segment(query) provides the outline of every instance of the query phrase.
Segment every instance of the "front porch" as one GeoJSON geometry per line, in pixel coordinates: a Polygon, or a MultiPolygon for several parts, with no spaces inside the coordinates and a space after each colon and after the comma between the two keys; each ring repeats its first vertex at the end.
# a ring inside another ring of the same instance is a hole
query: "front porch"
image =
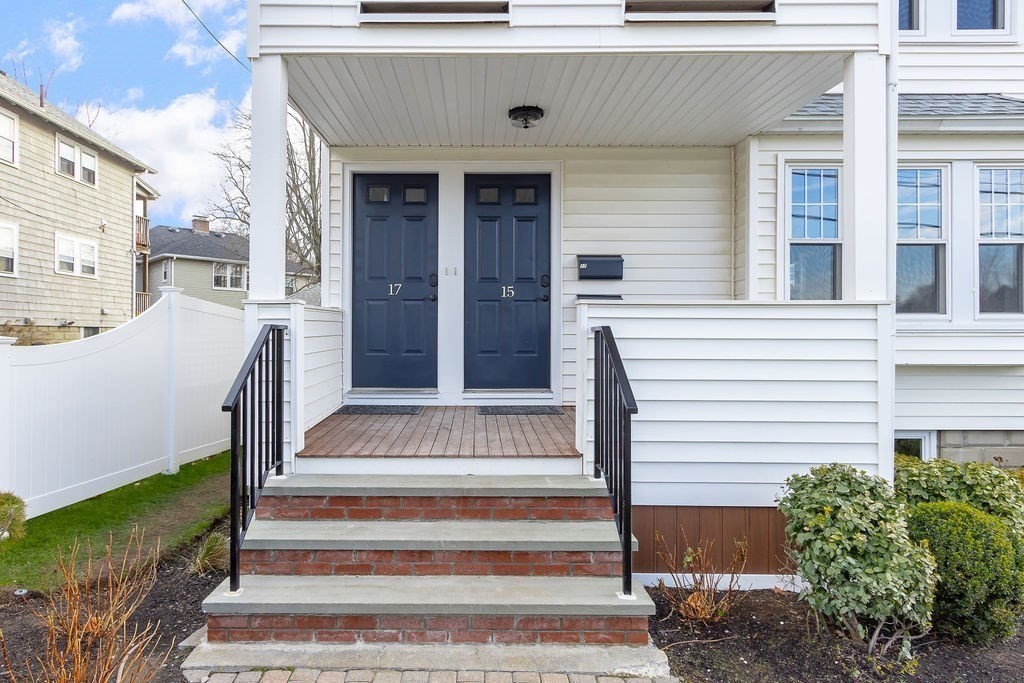
{"type": "Polygon", "coordinates": [[[575,444],[575,411],[574,407],[556,408],[557,414],[518,414],[484,415],[477,407],[457,406],[425,406],[416,414],[397,415],[381,414],[332,414],[305,432],[305,448],[297,454],[298,458],[403,458],[426,457],[463,458],[535,457],[579,457],[575,444]]]}

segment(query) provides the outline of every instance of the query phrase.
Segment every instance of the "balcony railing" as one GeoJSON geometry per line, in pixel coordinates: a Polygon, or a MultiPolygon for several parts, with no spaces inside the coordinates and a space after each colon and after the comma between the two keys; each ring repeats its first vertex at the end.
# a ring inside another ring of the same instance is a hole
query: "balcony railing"
{"type": "Polygon", "coordinates": [[[148,310],[151,304],[151,294],[148,292],[135,292],[135,316],[139,315],[148,310]]]}
{"type": "Polygon", "coordinates": [[[144,216],[135,216],[135,252],[149,254],[150,252],[150,246],[149,231],[150,221],[148,217],[144,216]]]}

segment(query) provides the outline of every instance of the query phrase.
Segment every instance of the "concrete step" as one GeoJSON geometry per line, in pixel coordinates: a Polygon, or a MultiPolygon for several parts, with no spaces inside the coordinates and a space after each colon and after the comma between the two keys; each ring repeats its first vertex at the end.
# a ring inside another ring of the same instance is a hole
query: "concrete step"
{"type": "Polygon", "coordinates": [[[208,618],[208,639],[213,642],[295,641],[314,642],[363,642],[523,644],[647,645],[647,617],[656,610],[639,581],[633,583],[631,599],[616,596],[622,585],[618,578],[476,576],[396,577],[360,576],[246,576],[239,593],[230,594],[227,580],[202,603],[208,618]]]}
{"type": "MultiPolygon", "coordinates": [[[[402,521],[328,521],[306,520],[268,520],[256,519],[246,533],[243,550],[435,550],[619,552],[621,548],[614,523],[609,521],[517,521],[443,520],[410,522],[402,521]]],[[[635,538],[632,546],[637,549],[635,538]]]]}
{"type": "Polygon", "coordinates": [[[295,474],[269,478],[263,495],[278,496],[349,496],[414,497],[607,497],[607,491],[604,482],[581,475],[500,475],[332,474],[295,474]]]}

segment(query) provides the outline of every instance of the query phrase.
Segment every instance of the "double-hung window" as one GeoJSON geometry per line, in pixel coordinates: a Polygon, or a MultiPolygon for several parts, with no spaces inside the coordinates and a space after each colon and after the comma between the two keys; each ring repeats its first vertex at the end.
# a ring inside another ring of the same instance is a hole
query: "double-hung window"
{"type": "Polygon", "coordinates": [[[0,110],[0,162],[16,165],[18,152],[18,119],[15,115],[4,110],[0,110]]]}
{"type": "Polygon", "coordinates": [[[899,30],[904,31],[919,31],[921,27],[920,18],[920,0],[899,0],[899,30]]]}
{"type": "Polygon", "coordinates": [[[213,288],[220,289],[245,290],[247,287],[246,267],[242,265],[217,262],[213,264],[213,288]]]}
{"type": "Polygon", "coordinates": [[[96,153],[80,146],[65,138],[58,136],[56,142],[56,169],[59,174],[64,175],[89,185],[96,186],[98,173],[98,157],[96,153]]]}
{"type": "Polygon", "coordinates": [[[165,283],[168,282],[169,276],[169,260],[165,259],[162,263],[161,274],[161,281],[165,283]]]}
{"type": "Polygon", "coordinates": [[[978,172],[978,201],[977,210],[979,230],[978,258],[979,308],[980,313],[1001,313],[1024,314],[1024,167],[979,167],[978,172]]]}
{"type": "Polygon", "coordinates": [[[896,311],[902,314],[946,314],[946,239],[943,176],[942,168],[903,168],[898,171],[898,210],[896,311]]]}
{"type": "Polygon", "coordinates": [[[96,242],[59,233],[58,232],[55,236],[55,257],[54,266],[55,272],[62,274],[89,277],[96,277],[98,273],[98,246],[96,242]]]}
{"type": "Polygon", "coordinates": [[[18,228],[15,224],[0,222],[0,276],[16,276],[18,263],[18,228]]]}
{"type": "Polygon", "coordinates": [[[790,196],[788,242],[789,299],[794,300],[835,300],[841,298],[841,241],[839,213],[839,169],[834,167],[794,167],[789,169],[790,196]]]}
{"type": "Polygon", "coordinates": [[[1005,0],[956,0],[956,30],[964,31],[1004,30],[1006,26],[1006,13],[1005,0]]]}

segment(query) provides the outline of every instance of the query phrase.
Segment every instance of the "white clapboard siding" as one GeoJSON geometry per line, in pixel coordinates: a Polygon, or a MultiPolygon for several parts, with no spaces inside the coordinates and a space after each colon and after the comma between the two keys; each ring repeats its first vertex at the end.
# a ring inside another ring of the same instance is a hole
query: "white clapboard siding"
{"type": "Polygon", "coordinates": [[[896,430],[1024,430],[1024,365],[1010,366],[898,366],[896,370],[896,430]]]}
{"type": "Polygon", "coordinates": [[[343,398],[343,336],[342,313],[340,309],[305,306],[304,311],[304,353],[305,357],[304,374],[304,410],[305,428],[309,429],[341,406],[343,398]]]}
{"type": "Polygon", "coordinates": [[[551,2],[547,0],[510,0],[508,18],[496,25],[487,23],[460,26],[458,21],[432,25],[410,21],[381,25],[380,20],[360,30],[359,0],[261,0],[251,5],[250,56],[271,53],[325,53],[356,50],[401,52],[412,49],[456,50],[508,48],[550,50],[556,45],[564,49],[642,47],[653,49],[683,47],[688,49],[765,51],[785,47],[796,49],[878,46],[880,0],[775,0],[775,16],[765,15],[766,20],[730,22],[721,20],[708,22],[626,22],[622,0],[574,0],[570,2],[551,2]]]}
{"type": "Polygon", "coordinates": [[[869,472],[887,474],[892,464],[884,460],[890,448],[892,376],[887,337],[891,330],[888,306],[871,304],[699,303],[582,303],[579,308],[582,330],[590,335],[579,356],[587,362],[579,399],[587,408],[577,413],[578,440],[589,462],[593,457],[593,327],[609,325],[615,337],[640,410],[632,421],[634,503],[644,505],[772,505],[788,476],[825,462],[845,462],[869,472]]]}
{"type": "Polygon", "coordinates": [[[47,346],[9,348],[9,369],[0,368],[0,377],[9,372],[10,386],[3,388],[12,398],[9,414],[0,415],[0,426],[10,450],[0,450],[11,462],[0,462],[0,489],[13,491],[27,502],[29,516],[36,516],[228,448],[229,420],[219,408],[242,361],[243,343],[242,311],[174,294],[162,298],[141,316],[103,334],[78,341],[47,346]]]}

